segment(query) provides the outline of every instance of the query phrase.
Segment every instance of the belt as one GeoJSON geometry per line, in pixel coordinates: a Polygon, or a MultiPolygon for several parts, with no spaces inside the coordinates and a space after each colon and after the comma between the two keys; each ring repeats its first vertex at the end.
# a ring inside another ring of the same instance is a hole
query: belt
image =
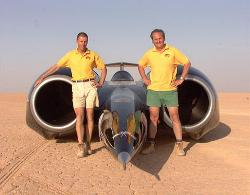
{"type": "Polygon", "coordinates": [[[95,80],[94,78],[90,78],[90,79],[76,80],[72,80],[72,82],[87,82],[95,80]]]}

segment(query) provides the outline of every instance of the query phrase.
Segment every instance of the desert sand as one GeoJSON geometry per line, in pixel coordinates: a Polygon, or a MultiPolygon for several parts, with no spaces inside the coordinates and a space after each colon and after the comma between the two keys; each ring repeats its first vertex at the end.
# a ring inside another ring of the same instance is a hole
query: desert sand
{"type": "Polygon", "coordinates": [[[186,138],[184,143],[188,154],[184,157],[179,157],[174,155],[174,138],[172,133],[162,129],[158,132],[157,139],[156,153],[146,156],[137,154],[124,172],[122,167],[109,153],[98,140],[98,136],[94,137],[93,147],[95,154],[79,160],[76,156],[76,141],[75,136],[59,140],[46,140],[26,125],[25,121],[26,95],[18,93],[8,94],[1,93],[0,98],[0,194],[87,194],[91,195],[98,194],[130,195],[179,194],[207,194],[211,195],[250,194],[250,93],[219,93],[220,113],[220,123],[217,128],[207,134],[201,140],[196,141],[186,138]]]}

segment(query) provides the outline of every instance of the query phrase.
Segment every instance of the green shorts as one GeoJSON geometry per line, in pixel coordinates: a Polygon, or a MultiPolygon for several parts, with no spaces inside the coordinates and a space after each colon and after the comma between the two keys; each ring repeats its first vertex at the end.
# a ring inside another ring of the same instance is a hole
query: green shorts
{"type": "Polygon", "coordinates": [[[147,105],[151,107],[161,107],[163,105],[165,107],[178,107],[178,94],[177,90],[169,91],[158,91],[148,90],[147,93],[147,105]]]}

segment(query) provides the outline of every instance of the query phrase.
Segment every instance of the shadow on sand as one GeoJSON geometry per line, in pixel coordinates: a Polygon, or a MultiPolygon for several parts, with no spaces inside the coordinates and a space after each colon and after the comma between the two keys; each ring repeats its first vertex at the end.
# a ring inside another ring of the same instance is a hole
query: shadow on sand
{"type": "MultiPolygon", "coordinates": [[[[160,180],[159,173],[162,168],[166,163],[174,149],[175,144],[175,140],[173,132],[171,128],[161,125],[160,124],[156,139],[156,149],[155,153],[149,155],[145,155],[139,154],[134,157],[131,162],[132,164],[141,169],[153,175],[159,180],[160,180]]],[[[188,142],[189,142],[185,149],[184,149],[186,153],[197,143],[206,143],[218,140],[223,138],[229,135],[231,131],[231,128],[227,125],[223,123],[219,123],[219,125],[214,129],[209,132],[203,137],[199,140],[197,141],[192,139],[187,136],[184,136],[183,139],[188,142]]]]}
{"type": "Polygon", "coordinates": [[[218,140],[223,138],[229,135],[231,131],[231,128],[227,125],[223,123],[220,122],[218,126],[209,132],[199,140],[194,140],[188,137],[186,141],[190,142],[189,143],[185,149],[185,151],[187,154],[189,150],[197,143],[206,143],[218,140]]]}
{"type": "Polygon", "coordinates": [[[155,152],[151,154],[148,155],[138,154],[132,159],[131,163],[135,166],[155,176],[157,178],[156,179],[160,180],[159,173],[162,168],[165,164],[169,158],[174,149],[175,143],[174,135],[171,129],[167,127],[160,124],[158,128],[158,130],[155,141],[156,143],[155,148],[155,152]]]}
{"type": "MultiPolygon", "coordinates": [[[[160,181],[159,173],[162,168],[166,163],[174,149],[175,145],[175,137],[172,129],[164,125],[160,124],[158,130],[156,138],[156,151],[152,154],[147,155],[143,155],[138,152],[131,161],[133,165],[155,176],[160,181]]],[[[232,129],[227,125],[223,123],[219,123],[217,127],[209,132],[203,137],[197,141],[192,139],[185,135],[184,134],[183,139],[187,142],[189,142],[185,149],[184,149],[187,154],[190,149],[197,143],[206,143],[218,140],[223,138],[229,135],[232,129]]],[[[56,143],[60,144],[61,143],[67,143],[71,142],[73,143],[77,143],[77,139],[76,134],[72,134],[65,136],[59,138],[61,139],[56,139],[56,143]]],[[[95,128],[92,138],[92,142],[99,142],[98,132],[95,128]]],[[[101,150],[105,147],[101,145],[101,147],[94,150],[94,153],[101,150]]]]}
{"type": "MultiPolygon", "coordinates": [[[[57,144],[66,143],[73,143],[77,144],[77,138],[76,133],[72,133],[74,134],[65,135],[60,137],[61,138],[56,138],[56,142],[57,144]]],[[[98,135],[98,131],[95,129],[93,132],[92,139],[92,143],[99,142],[100,140],[98,135]]],[[[94,149],[93,148],[93,153],[95,153],[99,151],[100,151],[106,147],[103,144],[101,147],[94,149]]]]}

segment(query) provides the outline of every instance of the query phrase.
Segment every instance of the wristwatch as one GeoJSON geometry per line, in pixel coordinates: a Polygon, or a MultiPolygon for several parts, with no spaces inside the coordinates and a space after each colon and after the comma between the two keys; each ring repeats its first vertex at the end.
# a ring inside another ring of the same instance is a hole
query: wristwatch
{"type": "Polygon", "coordinates": [[[184,80],[183,81],[185,80],[184,77],[182,77],[181,75],[180,80],[184,80]]]}

